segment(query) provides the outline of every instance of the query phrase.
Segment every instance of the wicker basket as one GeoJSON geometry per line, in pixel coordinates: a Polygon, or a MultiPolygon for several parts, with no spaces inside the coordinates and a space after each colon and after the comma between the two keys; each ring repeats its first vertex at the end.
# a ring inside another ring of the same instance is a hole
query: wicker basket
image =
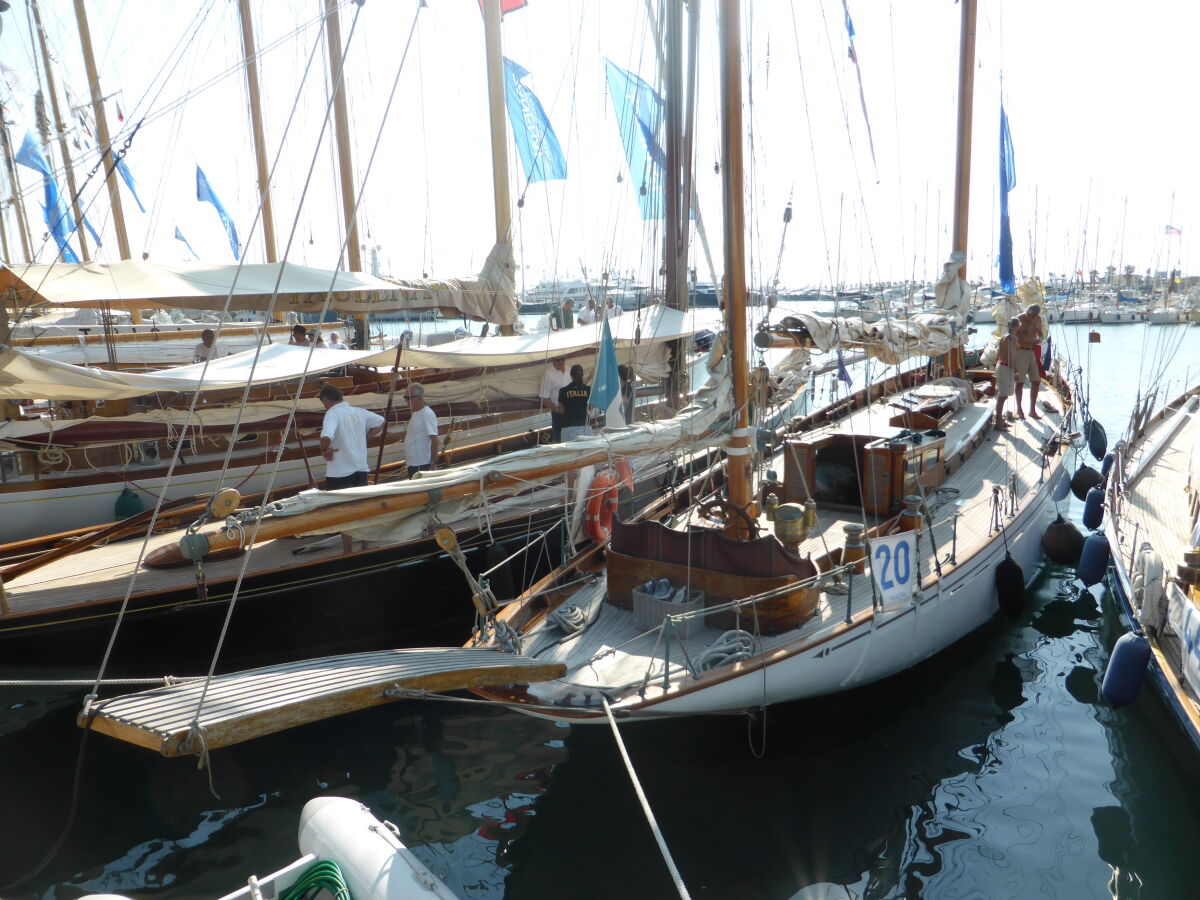
{"type": "MultiPolygon", "coordinates": [[[[634,622],[636,627],[642,630],[647,630],[658,627],[666,616],[691,612],[704,608],[705,594],[703,590],[693,589],[689,592],[688,599],[682,603],[659,599],[635,589],[633,595],[634,622]]],[[[687,637],[692,624],[697,619],[689,618],[675,625],[676,634],[687,637]]]]}

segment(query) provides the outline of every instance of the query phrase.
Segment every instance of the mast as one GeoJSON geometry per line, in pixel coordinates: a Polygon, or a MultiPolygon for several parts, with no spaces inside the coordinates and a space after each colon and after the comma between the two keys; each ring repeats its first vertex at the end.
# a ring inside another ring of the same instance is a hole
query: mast
{"type": "MultiPolygon", "coordinates": [[[[722,170],[724,205],[724,250],[727,329],[730,339],[731,366],[734,392],[734,431],[727,449],[726,478],[729,503],[747,511],[750,501],[750,467],[748,385],[748,343],[745,316],[745,288],[746,276],[744,251],[743,132],[742,108],[741,29],[740,0],[722,0],[721,13],[722,48],[721,53],[722,87],[722,170]]],[[[736,518],[730,523],[735,535],[749,536],[736,518]]]]}
{"type": "Polygon", "coordinates": [[[238,0],[238,5],[244,54],[247,86],[255,152],[265,256],[267,263],[277,263],[276,242],[269,179],[269,170],[261,111],[259,80],[253,27],[248,0],[238,0]]]}
{"type": "MultiPolygon", "coordinates": [[[[665,21],[667,51],[664,77],[666,97],[664,199],[664,238],[663,259],[665,274],[665,306],[684,311],[688,307],[686,234],[684,221],[689,204],[685,200],[681,173],[685,163],[683,147],[684,122],[682,12],[679,0],[671,0],[666,4],[665,21]]],[[[685,391],[686,365],[686,340],[674,341],[670,368],[666,387],[668,402],[673,408],[680,408],[685,391]]]]}
{"type": "MultiPolygon", "coordinates": [[[[101,94],[84,0],[74,0],[74,4],[91,98],[102,162],[109,194],[114,227],[116,234],[120,258],[125,261],[132,258],[123,212],[115,164],[116,158],[112,151],[103,98],[101,94]]],[[[130,312],[132,324],[142,324],[141,311],[133,308],[130,312]]],[[[110,361],[116,369],[113,347],[107,338],[108,329],[106,324],[106,344],[110,361]]],[[[104,317],[107,322],[107,307],[104,317]]]]}
{"type": "Polygon", "coordinates": [[[30,5],[46,76],[47,89],[50,99],[61,157],[65,171],[80,249],[80,259],[87,262],[90,258],[83,222],[83,215],[74,175],[64,123],[60,108],[56,81],[48,50],[44,29],[41,18],[38,0],[30,0],[30,5]]]}
{"type": "MultiPolygon", "coordinates": [[[[356,195],[351,160],[349,131],[338,5],[338,0],[325,0],[325,19],[331,77],[333,77],[335,126],[335,131],[338,154],[344,229],[346,237],[346,260],[348,271],[362,272],[360,248],[355,215],[356,195]]],[[[368,339],[365,314],[353,316],[363,334],[363,346],[357,349],[365,349],[368,339]]]]}
{"type": "MultiPolygon", "coordinates": [[[[963,253],[959,276],[965,283],[967,270],[966,261],[967,248],[973,104],[973,91],[977,6],[977,0],[962,0],[960,43],[959,94],[957,124],[954,215],[951,251],[963,253]]],[[[948,374],[956,375],[964,369],[963,342],[957,341],[945,356],[945,368],[948,374]]]]}
{"type": "Polygon", "coordinates": [[[33,262],[29,229],[16,171],[14,154],[7,128],[7,121],[0,121],[0,142],[2,146],[5,166],[12,192],[8,202],[15,208],[18,230],[26,262],[33,262]]]}
{"type": "Polygon", "coordinates": [[[973,93],[977,0],[965,0],[962,4],[960,43],[959,96],[957,122],[955,186],[952,250],[964,253],[963,264],[960,269],[960,278],[966,279],[966,256],[968,236],[968,222],[973,104],[973,93]]]}
{"type": "MultiPolygon", "coordinates": [[[[483,0],[485,35],[485,48],[488,94],[496,233],[496,244],[506,244],[511,242],[512,221],[504,82],[501,30],[501,0],[483,0]]],[[[500,334],[512,334],[512,325],[501,325],[500,334]]]]}

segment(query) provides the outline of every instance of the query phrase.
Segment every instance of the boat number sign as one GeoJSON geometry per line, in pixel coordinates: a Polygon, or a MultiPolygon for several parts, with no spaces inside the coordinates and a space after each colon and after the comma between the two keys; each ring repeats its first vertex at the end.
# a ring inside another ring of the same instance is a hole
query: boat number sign
{"type": "Polygon", "coordinates": [[[917,548],[917,534],[914,530],[889,536],[873,538],[870,542],[871,575],[879,594],[883,607],[911,600],[914,593],[914,586],[919,583],[917,548]]]}

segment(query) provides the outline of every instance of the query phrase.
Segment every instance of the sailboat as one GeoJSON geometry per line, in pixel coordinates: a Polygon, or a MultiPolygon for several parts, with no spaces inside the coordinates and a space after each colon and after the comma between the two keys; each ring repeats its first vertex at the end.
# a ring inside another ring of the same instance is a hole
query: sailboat
{"type": "MultiPolygon", "coordinates": [[[[887,678],[928,658],[1022,601],[1025,575],[1034,571],[1054,489],[1067,477],[1061,460],[1071,396],[1061,380],[1053,378],[1035,415],[1005,434],[992,433],[995,372],[963,369],[957,340],[944,357],[942,377],[911,375],[862,392],[831,422],[798,421],[766,469],[784,473],[781,481],[749,483],[744,417],[730,424],[725,494],[661,506],[633,523],[615,522],[608,548],[593,548],[547,577],[483,625],[468,644],[563,666],[566,674],[543,682],[475,688],[478,695],[533,715],[572,723],[730,712],[844,691],[887,678]],[[766,522],[755,515],[760,505],[779,503],[766,522]]],[[[741,255],[739,10],[734,0],[722,5],[725,86],[726,268],[732,321],[737,321],[745,290],[741,255]]],[[[960,278],[966,240],[966,172],[961,146],[968,130],[975,3],[963,4],[963,34],[973,39],[962,57],[956,251],[937,290],[942,309],[965,318],[968,293],[960,278]]],[[[870,354],[893,359],[919,335],[883,327],[874,341],[864,324],[846,323],[859,344],[870,354]]],[[[745,384],[744,355],[732,328],[734,384],[745,384]]]]}
{"type": "Polygon", "coordinates": [[[1103,693],[1115,707],[1131,703],[1148,679],[1195,750],[1200,750],[1200,670],[1195,649],[1200,641],[1200,450],[1200,386],[1195,386],[1153,414],[1148,400],[1138,405],[1127,434],[1106,461],[1108,481],[1104,488],[1095,488],[1086,511],[1106,518],[1102,529],[1086,538],[1078,572],[1087,584],[1096,583],[1106,576],[1125,632],[1114,647],[1103,682],[1103,693]]]}
{"type": "MultiPolygon", "coordinates": [[[[529,715],[571,724],[746,711],[865,686],[917,665],[1023,601],[1026,574],[1034,571],[1056,491],[1068,483],[1061,448],[1069,442],[1070,391],[1052,374],[1036,416],[993,434],[993,370],[962,370],[962,347],[953,340],[942,361],[945,373],[909,372],[863,388],[832,409],[789,423],[778,444],[752,415],[768,407],[752,392],[743,315],[746,279],[742,249],[740,4],[726,0],[721,7],[724,132],[722,168],[726,200],[725,259],[729,326],[709,356],[710,381],[677,417],[579,441],[555,451],[601,469],[589,484],[586,515],[601,537],[510,602],[499,602],[491,585],[463,571],[473,591],[478,625],[464,647],[398,650],[364,656],[329,657],[228,675],[103,701],[81,713],[79,724],[171,756],[198,753],[363,706],[460,689],[529,715]],[[623,521],[609,503],[622,455],[659,444],[723,448],[723,461],[623,521]]],[[[858,323],[854,344],[886,360],[918,352],[925,333],[941,348],[945,330],[926,325],[901,334],[886,325],[876,333],[858,323]]],[[[960,276],[965,253],[958,249],[937,289],[942,306],[956,322],[964,322],[968,295],[960,276]]],[[[959,155],[956,247],[966,247],[966,161],[959,155]]],[[[967,106],[974,50],[962,56],[960,107],[967,106]]],[[[437,541],[452,554],[458,543],[454,528],[437,522],[437,541]]],[[[515,472],[483,470],[479,479],[503,489],[515,472]]],[[[964,3],[963,36],[974,35],[975,3],[964,3]]],[[[530,462],[515,453],[506,464],[523,470],[530,462]]],[[[364,506],[385,521],[394,511],[364,506]]],[[[960,148],[971,121],[960,118],[960,148]]],[[[462,489],[459,481],[429,487],[462,489]]]]}

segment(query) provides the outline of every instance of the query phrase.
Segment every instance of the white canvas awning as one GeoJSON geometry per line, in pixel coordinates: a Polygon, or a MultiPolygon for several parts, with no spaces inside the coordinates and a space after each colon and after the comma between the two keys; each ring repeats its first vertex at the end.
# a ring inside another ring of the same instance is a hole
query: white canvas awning
{"type": "MultiPolygon", "coordinates": [[[[8,266],[0,268],[0,290],[9,291],[8,306],[111,307],[126,309],[172,308],[239,311],[244,310],[267,311],[274,302],[274,312],[320,313],[329,295],[329,308],[343,314],[441,311],[445,315],[504,324],[517,319],[517,302],[512,288],[491,278],[395,282],[360,273],[321,270],[289,263],[229,265],[190,263],[163,263],[130,260],[107,264],[92,262],[69,264],[8,266]]],[[[490,263],[484,273],[504,267],[490,263]]]]}
{"type": "Polygon", "coordinates": [[[191,392],[243,388],[248,384],[264,384],[321,373],[353,363],[391,366],[395,352],[311,349],[297,346],[274,344],[263,347],[256,364],[254,349],[210,361],[206,371],[203,363],[167,369],[160,373],[138,374],[71,365],[0,346],[0,399],[107,400],[140,396],[155,392],[191,392]]]}
{"type": "MultiPolygon", "coordinates": [[[[602,323],[567,329],[512,336],[470,337],[429,348],[411,348],[403,350],[401,365],[443,369],[452,368],[519,365],[596,350],[602,338],[602,323]]],[[[688,322],[690,317],[680,311],[655,305],[640,314],[630,313],[608,320],[617,354],[625,358],[622,352],[635,348],[647,348],[694,334],[704,327],[688,322]]]]}

